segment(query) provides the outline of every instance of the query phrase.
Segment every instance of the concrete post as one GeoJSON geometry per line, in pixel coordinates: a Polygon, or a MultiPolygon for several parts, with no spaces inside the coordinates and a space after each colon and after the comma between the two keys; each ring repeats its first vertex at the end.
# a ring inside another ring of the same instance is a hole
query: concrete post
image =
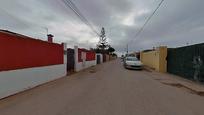
{"type": "Polygon", "coordinates": [[[65,43],[63,43],[64,49],[64,64],[68,65],[67,64],[67,44],[65,43]]]}
{"type": "Polygon", "coordinates": [[[74,46],[74,59],[75,63],[74,67],[74,71],[78,71],[78,66],[77,68],[78,62],[78,46],[74,46]]]}

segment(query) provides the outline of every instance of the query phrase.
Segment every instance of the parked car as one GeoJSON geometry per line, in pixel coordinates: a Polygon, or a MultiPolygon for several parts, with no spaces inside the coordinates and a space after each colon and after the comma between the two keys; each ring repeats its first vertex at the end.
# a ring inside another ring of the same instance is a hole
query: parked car
{"type": "Polygon", "coordinates": [[[124,67],[128,69],[138,69],[139,70],[143,69],[143,65],[141,61],[135,57],[125,57],[124,63],[124,67]]]}

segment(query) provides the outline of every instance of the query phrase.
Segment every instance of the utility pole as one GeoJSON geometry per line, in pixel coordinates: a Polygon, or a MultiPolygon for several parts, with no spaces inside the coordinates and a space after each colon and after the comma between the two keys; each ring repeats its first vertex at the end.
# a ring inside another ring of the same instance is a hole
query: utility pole
{"type": "Polygon", "coordinates": [[[127,56],[128,54],[128,43],[127,45],[127,56]]]}

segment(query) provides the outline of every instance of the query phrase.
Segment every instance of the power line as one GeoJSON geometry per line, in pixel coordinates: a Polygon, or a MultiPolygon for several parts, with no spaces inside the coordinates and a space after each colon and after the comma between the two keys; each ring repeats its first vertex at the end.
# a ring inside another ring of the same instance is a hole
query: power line
{"type": "MultiPolygon", "coordinates": [[[[137,38],[141,33],[144,29],[145,27],[151,19],[155,14],[160,7],[164,1],[165,0],[161,0],[160,2],[154,11],[147,19],[144,24],[136,34],[134,38],[137,38]]],[[[134,40],[133,38],[132,41],[134,40]]]]}
{"type": "Polygon", "coordinates": [[[62,0],[66,6],[72,10],[82,22],[86,24],[97,36],[101,36],[100,35],[89,22],[86,18],[80,11],[74,3],[70,0],[62,0]]]}
{"type": "Polygon", "coordinates": [[[73,6],[75,10],[79,13],[82,18],[83,20],[84,18],[84,20],[93,31],[98,35],[100,35],[98,33],[94,28],[89,22],[86,18],[80,11],[74,3],[70,0],[68,0],[73,6]]]}
{"type": "Polygon", "coordinates": [[[96,32],[96,35],[101,36],[99,34],[89,22],[86,18],[80,11],[74,3],[70,0],[67,1],[71,1],[70,2],[73,6],[74,8],[79,14],[85,22],[91,29],[95,34],[96,32]]]}

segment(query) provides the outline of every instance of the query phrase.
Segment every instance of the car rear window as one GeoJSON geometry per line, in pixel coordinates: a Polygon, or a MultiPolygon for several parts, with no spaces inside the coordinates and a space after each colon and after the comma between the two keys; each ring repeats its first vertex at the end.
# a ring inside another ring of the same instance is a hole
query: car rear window
{"type": "Polygon", "coordinates": [[[137,61],[139,60],[135,57],[127,57],[126,60],[129,61],[137,61]]]}

